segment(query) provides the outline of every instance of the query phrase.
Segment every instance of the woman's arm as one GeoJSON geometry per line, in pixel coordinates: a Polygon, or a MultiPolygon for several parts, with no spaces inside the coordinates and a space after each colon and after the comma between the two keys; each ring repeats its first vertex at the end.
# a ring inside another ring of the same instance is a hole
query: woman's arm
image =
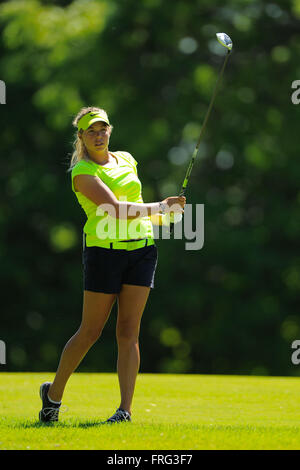
{"type": "MultiPolygon", "coordinates": [[[[121,201],[119,201],[109,187],[96,176],[88,175],[76,175],[73,181],[75,190],[80,192],[98,206],[105,205],[103,210],[113,217],[129,220],[161,213],[161,202],[147,203],[136,203],[121,201]]],[[[180,212],[185,204],[185,197],[171,197],[162,201],[166,210],[169,211],[171,207],[174,212],[180,212]]]]}

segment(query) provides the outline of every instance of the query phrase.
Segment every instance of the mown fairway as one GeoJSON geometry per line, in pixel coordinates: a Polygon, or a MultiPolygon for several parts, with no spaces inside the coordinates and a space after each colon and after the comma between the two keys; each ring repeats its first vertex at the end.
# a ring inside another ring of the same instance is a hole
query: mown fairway
{"type": "Polygon", "coordinates": [[[300,380],[296,378],[270,377],[140,374],[137,381],[133,412],[133,422],[108,426],[100,424],[114,412],[119,403],[118,381],[116,374],[74,374],[69,381],[64,395],[63,406],[69,408],[60,414],[60,422],[52,425],[41,425],[38,420],[38,413],[41,408],[39,389],[41,382],[53,380],[53,373],[0,373],[0,450],[7,449],[112,449],[116,450],[211,449],[300,449],[300,380]]]}

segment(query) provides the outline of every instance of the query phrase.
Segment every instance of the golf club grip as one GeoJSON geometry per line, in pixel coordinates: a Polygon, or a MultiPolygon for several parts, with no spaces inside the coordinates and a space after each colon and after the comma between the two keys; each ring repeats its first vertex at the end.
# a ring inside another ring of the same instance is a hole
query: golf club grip
{"type": "MultiPolygon", "coordinates": [[[[185,194],[185,190],[187,189],[182,187],[180,193],[179,192],[179,197],[182,196],[186,195],[185,194]]],[[[174,223],[171,222],[170,225],[170,234],[172,234],[174,229],[174,223]]]]}

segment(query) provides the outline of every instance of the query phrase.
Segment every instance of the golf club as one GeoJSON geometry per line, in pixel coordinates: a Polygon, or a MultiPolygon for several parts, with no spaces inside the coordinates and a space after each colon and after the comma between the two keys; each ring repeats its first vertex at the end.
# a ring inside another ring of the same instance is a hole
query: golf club
{"type": "MultiPolygon", "coordinates": [[[[189,163],[183,183],[180,191],[179,196],[184,196],[191,172],[196,158],[198,153],[199,148],[207,123],[217,93],[218,87],[222,77],[230,54],[232,49],[233,44],[231,38],[225,33],[216,33],[217,39],[219,43],[226,47],[227,51],[223,64],[216,83],[210,103],[207,111],[205,117],[200,133],[196,146],[191,159],[189,163]]],[[[170,223],[170,233],[173,233],[174,223],[170,223]]]]}

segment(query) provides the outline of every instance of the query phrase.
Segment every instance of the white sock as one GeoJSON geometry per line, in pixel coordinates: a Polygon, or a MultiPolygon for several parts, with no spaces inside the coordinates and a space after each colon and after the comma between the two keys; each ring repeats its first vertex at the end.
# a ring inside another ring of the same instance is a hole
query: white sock
{"type": "Polygon", "coordinates": [[[47,397],[50,402],[54,404],[58,404],[57,405],[61,404],[61,400],[60,402],[53,401],[53,400],[49,398],[48,394],[47,393],[47,397]]]}

